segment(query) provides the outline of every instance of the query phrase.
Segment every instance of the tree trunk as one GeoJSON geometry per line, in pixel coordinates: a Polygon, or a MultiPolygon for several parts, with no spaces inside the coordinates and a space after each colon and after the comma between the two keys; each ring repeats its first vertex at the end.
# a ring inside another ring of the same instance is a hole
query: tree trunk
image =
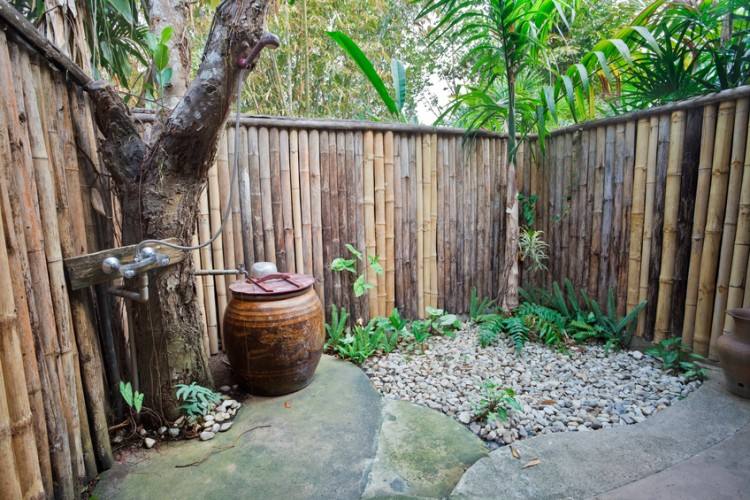
{"type": "Polygon", "coordinates": [[[149,0],[149,20],[152,33],[158,38],[164,28],[169,27],[173,28],[173,33],[167,45],[169,49],[169,65],[172,70],[172,77],[170,83],[164,87],[162,97],[166,108],[173,109],[186,92],[190,74],[191,58],[189,43],[185,31],[186,22],[189,7],[187,3],[181,0],[149,0]]]}
{"type": "MultiPolygon", "coordinates": [[[[268,0],[224,0],[217,10],[197,76],[155,136],[150,145],[146,145],[139,135],[125,105],[113,90],[98,81],[89,87],[95,107],[97,123],[105,138],[101,145],[103,158],[118,189],[123,211],[123,244],[136,244],[143,240],[176,237],[186,244],[191,241],[200,194],[206,185],[207,173],[216,152],[218,138],[223,127],[240,81],[255,64],[264,46],[278,44],[277,37],[263,32],[268,0]]],[[[196,298],[192,261],[189,257],[183,263],[149,273],[149,301],[145,304],[132,304],[133,320],[131,331],[135,339],[141,393],[145,393],[146,405],[169,418],[175,418],[179,412],[173,388],[178,383],[212,384],[206,357],[201,345],[200,311],[196,298]]]]}
{"type": "Polygon", "coordinates": [[[519,231],[518,218],[518,207],[516,177],[516,148],[515,97],[515,76],[510,68],[507,72],[508,88],[508,144],[507,179],[505,207],[506,228],[503,272],[501,278],[499,299],[502,308],[509,311],[518,307],[518,300],[517,293],[519,277],[518,252],[519,231]]]}

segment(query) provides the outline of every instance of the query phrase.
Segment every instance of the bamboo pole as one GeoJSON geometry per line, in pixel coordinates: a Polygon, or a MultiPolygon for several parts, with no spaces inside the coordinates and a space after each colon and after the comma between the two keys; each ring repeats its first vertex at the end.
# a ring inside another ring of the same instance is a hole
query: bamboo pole
{"type": "MultiPolygon", "coordinates": [[[[71,292],[69,297],[77,345],[81,355],[79,359],[83,375],[81,392],[85,391],[86,399],[80,398],[83,416],[88,411],[91,425],[94,455],[103,469],[109,469],[113,462],[106,415],[107,397],[102,376],[103,371],[102,360],[93,313],[93,305],[89,292],[82,290],[71,292]]],[[[58,223],[61,230],[62,255],[66,257],[88,253],[84,213],[79,182],[78,159],[69,107],[69,100],[66,86],[60,75],[56,74],[54,83],[50,78],[46,94],[55,97],[54,106],[50,107],[52,103],[48,98],[47,112],[59,126],[59,151],[62,155],[57,157],[55,162],[64,178],[57,179],[57,184],[66,186],[68,204],[58,203],[58,223]]],[[[91,456],[86,467],[91,477],[97,473],[96,460],[91,456]]],[[[54,130],[49,126],[47,131],[54,130]]]]}
{"type": "MultiPolygon", "coordinates": [[[[0,379],[4,379],[0,386],[0,436],[7,433],[0,441],[10,443],[13,452],[4,449],[6,445],[0,445],[0,454],[9,453],[5,460],[15,461],[15,467],[3,468],[3,475],[8,475],[11,481],[15,478],[16,472],[19,489],[19,498],[40,499],[45,497],[32,423],[31,405],[28,398],[26,377],[24,371],[20,334],[14,296],[14,288],[9,272],[2,272],[0,276],[0,330],[4,332],[0,337],[0,379]],[[7,395],[7,404],[4,400],[7,395]]],[[[11,269],[6,247],[5,226],[2,215],[5,209],[0,203],[0,269],[11,269]]],[[[7,483],[3,481],[0,494],[12,492],[7,483]]]]}
{"type": "MultiPolygon", "coordinates": [[[[659,117],[651,117],[649,124],[649,134],[647,160],[645,207],[643,234],[643,244],[641,254],[641,268],[640,273],[638,302],[646,301],[648,293],[649,265],[651,257],[651,243],[652,239],[656,183],[657,158],[659,131],[659,117]]],[[[639,315],[637,330],[639,336],[646,336],[646,313],[639,315]]]]}
{"type": "Polygon", "coordinates": [[[15,99],[7,96],[6,92],[12,92],[12,86],[9,82],[10,63],[4,33],[0,32],[0,88],[0,98],[7,104],[0,109],[0,205],[5,217],[4,223],[7,230],[6,243],[9,263],[8,267],[15,300],[18,330],[22,352],[24,373],[34,429],[36,447],[44,490],[48,492],[52,492],[52,474],[45,418],[44,403],[35,351],[30,309],[33,305],[33,297],[26,297],[25,280],[31,279],[24,238],[24,225],[20,217],[14,216],[14,209],[17,213],[23,208],[17,192],[11,189],[13,185],[13,176],[10,166],[20,163],[18,144],[11,143],[15,127],[12,113],[15,108],[15,99]]]}
{"type": "MultiPolygon", "coordinates": [[[[374,178],[375,208],[376,251],[381,263],[386,256],[386,228],[385,185],[384,139],[383,133],[376,133],[374,140],[374,178]]],[[[385,315],[386,303],[386,286],[385,273],[381,273],[377,275],[377,306],[378,315],[382,316],[385,315]]]]}
{"type": "MultiPolygon", "coordinates": [[[[354,184],[353,184],[355,200],[354,214],[352,218],[356,229],[356,246],[361,251],[366,249],[366,245],[364,215],[365,211],[364,202],[364,164],[365,160],[364,139],[363,133],[358,131],[354,135],[354,184]]],[[[364,319],[369,313],[369,294],[364,294],[360,299],[360,313],[364,319]]]]}
{"type": "MultiPolygon", "coordinates": [[[[622,202],[623,206],[621,210],[622,220],[618,244],[618,248],[623,249],[629,248],[631,217],[630,219],[633,193],[636,122],[626,122],[625,127],[625,136],[621,151],[623,159],[622,202]]],[[[618,257],[618,264],[616,282],[617,310],[620,315],[626,315],[628,267],[628,254],[620,250],[618,257]]]]}
{"type": "MultiPolygon", "coordinates": [[[[218,231],[221,226],[222,210],[223,203],[220,198],[218,175],[218,158],[209,169],[208,174],[208,186],[209,218],[210,225],[209,238],[218,231]]],[[[214,276],[214,292],[216,295],[217,313],[217,327],[221,342],[221,349],[225,347],[224,333],[221,319],[223,318],[227,305],[227,290],[225,276],[219,274],[214,276]]],[[[222,238],[217,238],[209,247],[212,254],[212,263],[213,269],[220,270],[225,269],[223,242],[222,238]]]]}
{"type": "MultiPolygon", "coordinates": [[[[12,433],[8,406],[5,391],[0,389],[0,467],[2,467],[3,473],[0,477],[0,498],[17,499],[23,498],[22,493],[14,458],[14,452],[11,439],[12,433]]],[[[3,370],[0,368],[0,388],[3,388],[5,384],[3,370]]],[[[8,299],[5,296],[9,290],[3,290],[0,298],[3,302],[8,299]]],[[[0,320],[6,321],[5,318],[0,317],[0,320]]]]}
{"type": "Polygon", "coordinates": [[[308,274],[313,274],[313,254],[312,211],[310,177],[310,168],[308,131],[302,129],[298,134],[299,150],[299,154],[301,218],[303,249],[297,254],[302,253],[302,263],[301,272],[308,274]]]}
{"type": "Polygon", "coordinates": [[[750,105],[750,98],[745,98],[737,101],[729,170],[728,189],[726,198],[724,222],[721,237],[718,272],[716,279],[716,289],[712,319],[709,350],[709,358],[718,360],[717,344],[718,338],[722,335],[727,306],[731,270],[737,225],[740,198],[743,179],[743,166],[748,126],[748,109],[750,105]]]}
{"type": "MultiPolygon", "coordinates": [[[[229,133],[226,133],[219,139],[217,157],[217,176],[218,184],[219,218],[221,218],[225,209],[225,205],[229,203],[232,187],[230,180],[230,158],[228,146],[229,133]]],[[[229,218],[224,226],[222,231],[223,269],[236,269],[239,262],[235,260],[235,244],[241,246],[239,241],[235,242],[234,223],[234,218],[229,218]]],[[[229,286],[233,280],[229,277],[224,277],[224,299],[227,303],[231,298],[231,292],[229,286]]],[[[237,198],[231,197],[233,205],[237,198]]],[[[234,151],[232,151],[232,160],[234,155],[234,151]]],[[[223,312],[221,316],[223,319],[223,312]]]]}
{"type": "Polygon", "coordinates": [[[323,244],[323,234],[321,210],[321,179],[320,156],[320,136],[318,132],[314,130],[309,133],[310,191],[311,216],[312,238],[313,266],[313,272],[316,282],[315,287],[322,304],[325,305],[324,267],[323,244]]]}
{"type": "Polygon", "coordinates": [[[57,222],[54,182],[45,142],[38,102],[38,95],[33,86],[34,78],[28,57],[23,53],[21,60],[21,72],[23,76],[23,92],[29,139],[40,214],[50,293],[59,345],[59,363],[62,375],[60,390],[64,403],[63,407],[71,445],[71,455],[75,467],[74,472],[78,478],[86,478],[83,442],[80,417],[78,411],[76,368],[77,349],[75,345],[71,314],[67,297],[67,285],[65,281],[57,222]]]}
{"type": "Polygon", "coordinates": [[[425,284],[424,273],[424,200],[423,155],[423,138],[417,134],[415,143],[416,155],[415,172],[416,194],[416,246],[417,254],[416,258],[417,282],[417,309],[416,313],[419,318],[424,317],[425,302],[424,297],[425,284]]]}
{"type": "Polygon", "coordinates": [[[592,225],[591,252],[589,264],[589,274],[588,293],[593,297],[598,297],[598,292],[599,264],[601,252],[601,233],[603,210],[604,188],[604,154],[606,135],[606,130],[603,126],[596,129],[596,149],[594,179],[594,200],[592,216],[592,225]]]}
{"type": "Polygon", "coordinates": [[[385,191],[384,195],[385,211],[385,253],[384,251],[385,290],[386,298],[383,313],[385,315],[389,314],[395,306],[395,252],[394,229],[394,204],[395,200],[394,183],[394,138],[392,132],[386,132],[384,136],[384,175],[385,191]]]}
{"type": "Polygon", "coordinates": [[[300,166],[299,135],[297,130],[291,130],[289,134],[289,149],[290,163],[291,185],[291,194],[294,246],[294,252],[295,272],[300,273],[305,273],[302,229],[301,196],[300,181],[300,166]]]}
{"type": "MultiPolygon", "coordinates": [[[[231,217],[232,231],[232,245],[234,252],[234,267],[245,264],[245,237],[243,233],[242,214],[242,203],[239,192],[240,171],[247,180],[249,176],[247,146],[247,131],[245,127],[241,127],[237,130],[233,128],[228,128],[226,145],[228,153],[228,189],[227,193],[231,193],[232,199],[231,217]],[[240,150],[244,151],[244,161],[241,169],[240,166],[240,150]],[[237,171],[233,173],[236,167],[237,171]]],[[[254,256],[252,255],[246,260],[255,261],[254,256]]],[[[249,204],[249,193],[245,202],[249,204]]],[[[228,290],[227,294],[230,299],[232,295],[228,290]]],[[[247,235],[249,240],[250,230],[247,235]]],[[[230,280],[226,280],[229,285],[230,280]]]]}
{"type": "MultiPolygon", "coordinates": [[[[268,128],[261,128],[258,133],[259,169],[259,175],[262,197],[262,201],[261,205],[264,248],[263,254],[265,261],[277,263],[277,256],[274,223],[275,219],[274,214],[274,210],[278,207],[274,207],[272,200],[271,167],[271,157],[269,145],[270,140],[268,128]]],[[[253,170],[252,141],[252,134],[249,138],[249,143],[251,154],[250,158],[251,174],[253,170]]]]}
{"type": "MultiPolygon", "coordinates": [[[[335,257],[344,256],[342,250],[344,247],[341,241],[340,209],[339,200],[339,189],[340,185],[338,181],[337,134],[331,130],[328,135],[327,151],[328,155],[329,199],[328,209],[330,213],[330,225],[332,256],[327,260],[329,264],[335,257]]],[[[349,310],[348,294],[346,289],[341,290],[346,285],[341,282],[347,278],[340,275],[343,273],[333,273],[331,277],[333,286],[333,294],[334,300],[339,306],[349,310]]]]}
{"type": "MultiPolygon", "coordinates": [[[[272,220],[270,196],[270,170],[267,146],[268,139],[267,132],[263,134],[255,127],[247,129],[243,127],[241,131],[243,140],[247,136],[247,154],[250,188],[250,215],[252,222],[252,234],[247,224],[243,222],[243,239],[252,240],[254,260],[258,262],[265,261],[273,261],[273,254],[265,252],[267,238],[269,245],[273,241],[272,230],[272,220]],[[261,158],[261,140],[263,140],[265,154],[261,158]],[[271,227],[271,234],[266,234],[267,220],[271,227]],[[268,173],[262,179],[261,172],[268,173]],[[262,168],[261,161],[266,162],[262,168]]],[[[244,151],[240,150],[240,160],[243,161],[244,151]]],[[[247,251],[245,255],[247,265],[251,265],[247,256],[247,251]]]]}
{"type": "MultiPolygon", "coordinates": [[[[374,143],[375,139],[373,132],[367,131],[363,135],[364,157],[364,173],[363,182],[364,192],[363,196],[366,251],[366,259],[376,255],[376,233],[375,210],[375,147],[374,143]]],[[[378,315],[378,300],[369,300],[369,315],[371,319],[378,315]]],[[[367,282],[374,285],[377,283],[377,277],[371,267],[367,265],[366,276],[367,282]]]]}
{"type": "MultiPolygon", "coordinates": [[[[256,245],[262,250],[262,226],[261,228],[260,245],[253,241],[255,237],[255,221],[251,206],[252,202],[252,191],[256,190],[259,198],[260,188],[259,177],[256,185],[251,182],[249,144],[251,140],[248,136],[247,128],[241,127],[237,132],[230,128],[228,134],[230,142],[234,142],[235,148],[231,155],[237,154],[237,196],[239,204],[240,228],[235,234],[239,237],[242,249],[243,257],[242,263],[248,270],[252,265],[256,245]]],[[[254,134],[252,141],[254,149],[254,158],[257,165],[257,130],[253,129],[251,133],[254,134]]],[[[257,213],[257,218],[261,220],[261,215],[257,213]]]]}
{"type": "Polygon", "coordinates": [[[644,218],[646,195],[647,161],[648,157],[650,128],[648,119],[640,119],[637,125],[636,145],[633,190],[631,213],[631,234],[629,244],[629,253],[627,291],[627,309],[630,310],[638,304],[643,236],[644,218]]]}
{"type": "MultiPolygon", "coordinates": [[[[275,262],[278,269],[282,272],[288,271],[288,247],[286,239],[286,231],[284,215],[284,205],[285,201],[289,197],[284,197],[282,192],[283,178],[281,162],[283,149],[280,147],[281,136],[279,128],[272,128],[269,132],[269,137],[270,175],[272,215],[275,253],[275,262]]],[[[286,151],[288,156],[288,147],[286,151]]]]}
{"type": "MultiPolygon", "coordinates": [[[[744,161],[744,169],[742,179],[741,195],[739,203],[739,211],[736,237],[734,243],[727,304],[727,310],[743,306],[743,294],[750,297],[750,287],[745,277],[748,270],[748,261],[750,254],[750,147],[747,146],[744,161]]],[[[734,320],[730,315],[726,314],[724,325],[724,335],[734,331],[734,320]]],[[[745,143],[750,145],[750,127],[745,143]]]]}
{"type": "Polygon", "coordinates": [[[446,192],[445,187],[446,182],[445,177],[447,170],[445,167],[446,161],[446,140],[441,136],[438,137],[437,158],[437,175],[436,179],[437,189],[437,216],[436,239],[437,261],[437,298],[436,307],[443,309],[447,309],[445,302],[446,295],[445,290],[445,282],[446,278],[445,267],[445,253],[446,247],[444,239],[445,237],[445,211],[446,205],[444,197],[446,192]]]}
{"type": "MultiPolygon", "coordinates": [[[[354,132],[349,131],[342,134],[344,139],[343,148],[339,148],[339,152],[344,151],[344,157],[342,163],[344,170],[342,176],[345,185],[346,195],[342,201],[345,207],[346,218],[346,235],[345,242],[357,247],[357,235],[358,229],[357,212],[357,198],[358,200],[355,143],[355,136],[354,132]]],[[[365,316],[366,307],[361,297],[357,298],[352,292],[349,297],[351,306],[351,316],[354,318],[360,318],[365,316]]],[[[355,277],[350,275],[347,280],[347,289],[351,290],[355,277]]]]}
{"type": "MultiPolygon", "coordinates": [[[[324,273],[324,294],[328,302],[332,304],[336,304],[337,297],[334,297],[333,290],[333,273],[330,268],[330,262],[336,257],[332,242],[330,186],[331,178],[328,149],[329,134],[325,130],[320,133],[319,139],[321,182],[321,215],[324,273]]],[[[326,314],[330,310],[326,307],[326,314]]]]}
{"type": "Polygon", "coordinates": [[[450,266],[449,280],[446,286],[446,300],[451,311],[457,311],[458,308],[456,299],[457,295],[455,287],[458,281],[457,274],[457,243],[456,239],[458,231],[457,224],[457,188],[456,184],[457,156],[457,141],[455,137],[450,137],[449,140],[448,162],[449,168],[448,180],[449,200],[446,207],[449,211],[448,220],[448,227],[446,231],[448,238],[448,258],[450,266]]]}
{"type": "MultiPolygon", "coordinates": [[[[195,281],[196,295],[201,315],[201,324],[203,347],[207,358],[211,356],[210,342],[206,320],[207,318],[205,304],[203,276],[195,275],[194,278],[195,281]]],[[[196,270],[201,268],[200,250],[196,249],[191,252],[191,259],[196,270]]],[[[191,245],[195,247],[199,245],[198,232],[198,228],[196,223],[196,229],[192,236],[191,245]]]]}
{"type": "MultiPolygon", "coordinates": [[[[348,201],[346,167],[346,141],[344,131],[336,132],[335,139],[331,144],[331,155],[335,155],[336,175],[336,203],[337,219],[336,228],[338,232],[338,253],[342,256],[349,254],[346,248],[349,238],[348,201]]],[[[357,301],[352,292],[353,276],[349,273],[337,273],[341,288],[340,303],[356,317],[357,309],[356,305],[357,301]]]]}
{"type": "Polygon", "coordinates": [[[683,343],[692,348],[693,344],[696,311],[701,259],[712,172],[712,161],[715,138],[717,114],[717,107],[713,105],[707,105],[704,109],[701,136],[701,140],[694,214],[693,219],[689,267],[686,290],[685,306],[682,335],[683,343]]]}
{"type": "Polygon", "coordinates": [[[714,301],[719,252],[728,184],[732,138],[734,126],[734,119],[736,103],[731,101],[720,104],[716,130],[716,138],[712,163],[712,177],[706,218],[705,235],[701,257],[696,310],[695,314],[694,351],[705,356],[709,354],[709,348],[713,307],[714,301]]]}
{"type": "Polygon", "coordinates": [[[392,228],[394,241],[394,281],[395,305],[403,314],[405,301],[404,250],[403,233],[404,221],[403,164],[408,162],[408,140],[402,135],[395,135],[393,139],[394,149],[394,169],[392,174],[393,184],[393,224],[392,228]]]}
{"type": "Polygon", "coordinates": [[[436,237],[437,229],[437,170],[438,166],[437,159],[438,143],[437,136],[434,132],[431,136],[430,179],[430,192],[429,190],[430,202],[429,249],[429,257],[430,267],[429,271],[430,279],[430,305],[437,308],[437,241],[436,237]]]}
{"type": "Polygon", "coordinates": [[[654,342],[658,342],[671,336],[671,319],[672,289],[674,281],[676,248],[677,240],[677,227],[680,196],[681,172],[685,130],[685,119],[686,115],[684,111],[677,111],[672,113],[670,131],[669,152],[666,179],[663,233],[659,284],[654,334],[654,342]]]}
{"type": "MultiPolygon", "coordinates": [[[[216,293],[215,288],[214,276],[207,275],[202,277],[203,284],[204,288],[203,295],[205,303],[206,321],[209,340],[209,354],[212,355],[219,353],[219,335],[217,321],[216,293]]],[[[199,240],[201,244],[209,241],[211,235],[208,194],[205,188],[201,194],[199,201],[198,228],[199,240]]],[[[208,245],[200,249],[201,264],[199,268],[210,271],[214,269],[211,250],[208,245]]]]}
{"type": "Polygon", "coordinates": [[[285,264],[283,268],[284,272],[296,273],[295,252],[295,242],[292,199],[289,138],[289,132],[285,129],[280,129],[279,134],[280,168],[280,196],[282,211],[284,255],[285,264]]]}

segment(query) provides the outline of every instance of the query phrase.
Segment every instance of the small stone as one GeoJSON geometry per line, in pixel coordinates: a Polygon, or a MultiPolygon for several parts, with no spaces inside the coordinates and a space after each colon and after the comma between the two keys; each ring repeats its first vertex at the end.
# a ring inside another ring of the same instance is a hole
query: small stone
{"type": "Polygon", "coordinates": [[[147,436],[144,440],[144,445],[147,449],[151,449],[156,444],[156,440],[152,438],[148,437],[147,436]]]}
{"type": "Polygon", "coordinates": [[[465,424],[469,424],[471,421],[471,414],[468,412],[462,412],[458,414],[458,419],[461,423],[465,424]]]}
{"type": "Polygon", "coordinates": [[[220,423],[226,420],[225,415],[223,412],[217,414],[214,419],[215,422],[220,423]]]}
{"type": "Polygon", "coordinates": [[[113,443],[118,444],[122,442],[123,440],[123,436],[118,434],[112,440],[113,443]]]}
{"type": "Polygon", "coordinates": [[[224,424],[215,423],[212,427],[211,432],[215,433],[219,432],[221,425],[223,425],[224,424]]]}
{"type": "Polygon", "coordinates": [[[200,433],[199,437],[201,441],[207,441],[214,438],[215,437],[215,433],[209,431],[205,431],[200,433]]]}
{"type": "Polygon", "coordinates": [[[630,356],[636,360],[641,360],[644,356],[644,354],[642,352],[633,350],[635,351],[629,351],[630,356]]]}
{"type": "Polygon", "coordinates": [[[159,435],[162,435],[166,433],[167,432],[167,428],[166,426],[163,426],[159,427],[158,431],[157,431],[159,435]]]}
{"type": "Polygon", "coordinates": [[[145,428],[140,428],[138,431],[139,435],[143,437],[145,437],[147,434],[147,432],[145,428]]]}
{"type": "Polygon", "coordinates": [[[233,423],[234,422],[226,422],[222,424],[218,430],[220,432],[225,432],[229,430],[232,427],[233,423]]]}
{"type": "Polygon", "coordinates": [[[231,387],[227,385],[224,385],[219,388],[220,392],[225,393],[227,393],[231,391],[231,387]]]}
{"type": "Polygon", "coordinates": [[[215,418],[216,417],[212,414],[208,414],[203,417],[203,421],[206,423],[213,422],[215,418]]]}
{"type": "Polygon", "coordinates": [[[178,437],[180,433],[180,429],[179,428],[171,427],[173,428],[169,428],[168,433],[171,438],[176,438],[178,437]]]}

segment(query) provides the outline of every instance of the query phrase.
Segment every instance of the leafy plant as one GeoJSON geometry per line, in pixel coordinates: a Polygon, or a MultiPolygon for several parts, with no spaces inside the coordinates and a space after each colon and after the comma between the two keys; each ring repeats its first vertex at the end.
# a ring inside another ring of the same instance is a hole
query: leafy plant
{"type": "Polygon", "coordinates": [[[381,342],[380,347],[383,352],[388,353],[392,352],[398,344],[404,333],[406,326],[406,322],[401,316],[397,308],[394,308],[388,317],[379,317],[373,318],[370,322],[369,327],[379,331],[381,335],[380,338],[381,342]]]}
{"type": "Polygon", "coordinates": [[[536,204],[538,200],[538,195],[525,195],[519,192],[517,196],[520,206],[520,212],[522,225],[529,228],[533,227],[535,223],[536,213],[536,204]]]}
{"type": "Polygon", "coordinates": [[[394,57],[391,62],[392,81],[394,89],[394,96],[392,96],[380,76],[375,69],[373,64],[355,42],[345,34],[339,31],[327,32],[329,36],[359,68],[362,73],[376,91],[389,112],[399,120],[404,120],[403,111],[406,99],[406,73],[402,62],[394,57]]]}
{"type": "Polygon", "coordinates": [[[343,308],[338,308],[335,304],[331,304],[331,322],[325,324],[325,328],[327,335],[327,339],[324,345],[324,350],[336,351],[338,345],[342,338],[345,331],[348,317],[348,312],[343,308]]]}
{"type": "Polygon", "coordinates": [[[583,292],[582,297],[590,312],[580,319],[581,312],[576,313],[579,317],[570,322],[569,326],[573,334],[574,341],[581,342],[591,339],[596,339],[604,341],[606,350],[627,348],[631,343],[633,334],[637,325],[637,318],[646,305],[646,301],[641,302],[632,309],[623,317],[618,316],[614,290],[610,289],[608,293],[606,313],[602,311],[597,301],[590,298],[583,292]]]}
{"type": "Polygon", "coordinates": [[[428,306],[426,309],[427,316],[426,321],[429,326],[430,333],[445,336],[454,336],[456,331],[460,330],[463,326],[462,323],[455,314],[450,314],[441,309],[433,308],[428,306]]]}
{"type": "Polygon", "coordinates": [[[531,229],[528,226],[521,229],[518,242],[521,259],[529,262],[529,269],[532,271],[543,271],[548,269],[545,263],[548,259],[547,251],[549,246],[543,239],[543,231],[531,229]]]}
{"type": "Polygon", "coordinates": [[[663,369],[671,373],[684,376],[688,380],[696,379],[701,380],[705,379],[707,374],[705,369],[701,368],[696,362],[705,359],[701,355],[692,352],[688,346],[684,345],[679,337],[675,337],[662,340],[659,343],[645,351],[649,355],[661,361],[663,369]]]}
{"type": "Polygon", "coordinates": [[[424,344],[431,335],[430,330],[430,325],[428,321],[424,320],[415,320],[410,325],[410,331],[411,335],[416,343],[420,345],[424,344]]]}
{"type": "Polygon", "coordinates": [[[144,394],[138,391],[134,391],[130,382],[126,382],[120,381],[119,387],[120,393],[123,399],[133,412],[134,411],[137,415],[141,412],[143,400],[144,400],[144,394]]]}
{"type": "Polygon", "coordinates": [[[146,91],[154,98],[160,98],[163,94],[166,87],[171,83],[173,71],[169,64],[169,48],[168,43],[172,36],[174,30],[170,25],[163,29],[158,37],[149,32],[146,37],[151,58],[151,74],[154,82],[146,81],[145,84],[146,91]]]}
{"type": "Polygon", "coordinates": [[[383,331],[371,328],[371,324],[365,325],[356,324],[353,329],[353,332],[348,332],[346,336],[342,338],[336,347],[337,352],[342,358],[350,360],[356,364],[360,364],[375,353],[381,347],[383,339],[383,331]]]}
{"type": "Polygon", "coordinates": [[[520,403],[516,398],[515,390],[508,388],[501,388],[498,384],[493,381],[485,381],[482,386],[482,392],[480,401],[475,410],[474,416],[476,420],[485,422],[494,419],[500,422],[507,421],[512,410],[518,411],[522,411],[522,407],[520,403]]]}
{"type": "Polygon", "coordinates": [[[182,384],[176,384],[176,398],[182,402],[180,408],[190,417],[204,416],[209,412],[212,406],[220,402],[221,398],[219,394],[208,388],[199,385],[194,382],[188,385],[182,384]]]}
{"type": "Polygon", "coordinates": [[[484,297],[479,298],[475,287],[473,287],[471,291],[469,309],[469,318],[476,323],[479,317],[489,313],[493,308],[495,304],[495,300],[484,297]]]}
{"type": "MultiPolygon", "coordinates": [[[[357,260],[363,263],[365,259],[363,253],[355,248],[350,244],[344,245],[354,258],[348,258],[338,257],[333,260],[330,267],[333,272],[348,272],[357,276],[357,260]]],[[[360,297],[375,286],[367,281],[364,273],[358,275],[352,286],[355,296],[360,297]]],[[[377,255],[371,255],[367,257],[367,265],[377,274],[382,274],[383,270],[377,255]]]]}

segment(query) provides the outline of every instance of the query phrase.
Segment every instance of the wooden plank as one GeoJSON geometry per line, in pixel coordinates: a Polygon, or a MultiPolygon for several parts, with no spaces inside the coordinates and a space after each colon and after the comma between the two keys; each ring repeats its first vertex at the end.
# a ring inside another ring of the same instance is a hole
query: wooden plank
{"type": "Polygon", "coordinates": [[[280,132],[278,128],[274,128],[269,130],[270,182],[271,190],[271,198],[274,244],[275,252],[274,261],[279,271],[284,272],[288,270],[287,253],[284,219],[284,197],[282,191],[281,157],[280,140],[280,132]]]}
{"type": "MultiPolygon", "coordinates": [[[[263,252],[265,261],[277,263],[276,240],[274,226],[275,224],[274,207],[272,199],[271,163],[270,146],[270,135],[268,129],[262,127],[258,133],[259,159],[259,173],[262,197],[261,204],[264,250],[263,252]]],[[[251,171],[252,172],[253,158],[251,153],[250,159],[251,171]]],[[[252,152],[252,134],[249,143],[252,152]]],[[[257,249],[255,254],[258,255],[257,249]]]]}

